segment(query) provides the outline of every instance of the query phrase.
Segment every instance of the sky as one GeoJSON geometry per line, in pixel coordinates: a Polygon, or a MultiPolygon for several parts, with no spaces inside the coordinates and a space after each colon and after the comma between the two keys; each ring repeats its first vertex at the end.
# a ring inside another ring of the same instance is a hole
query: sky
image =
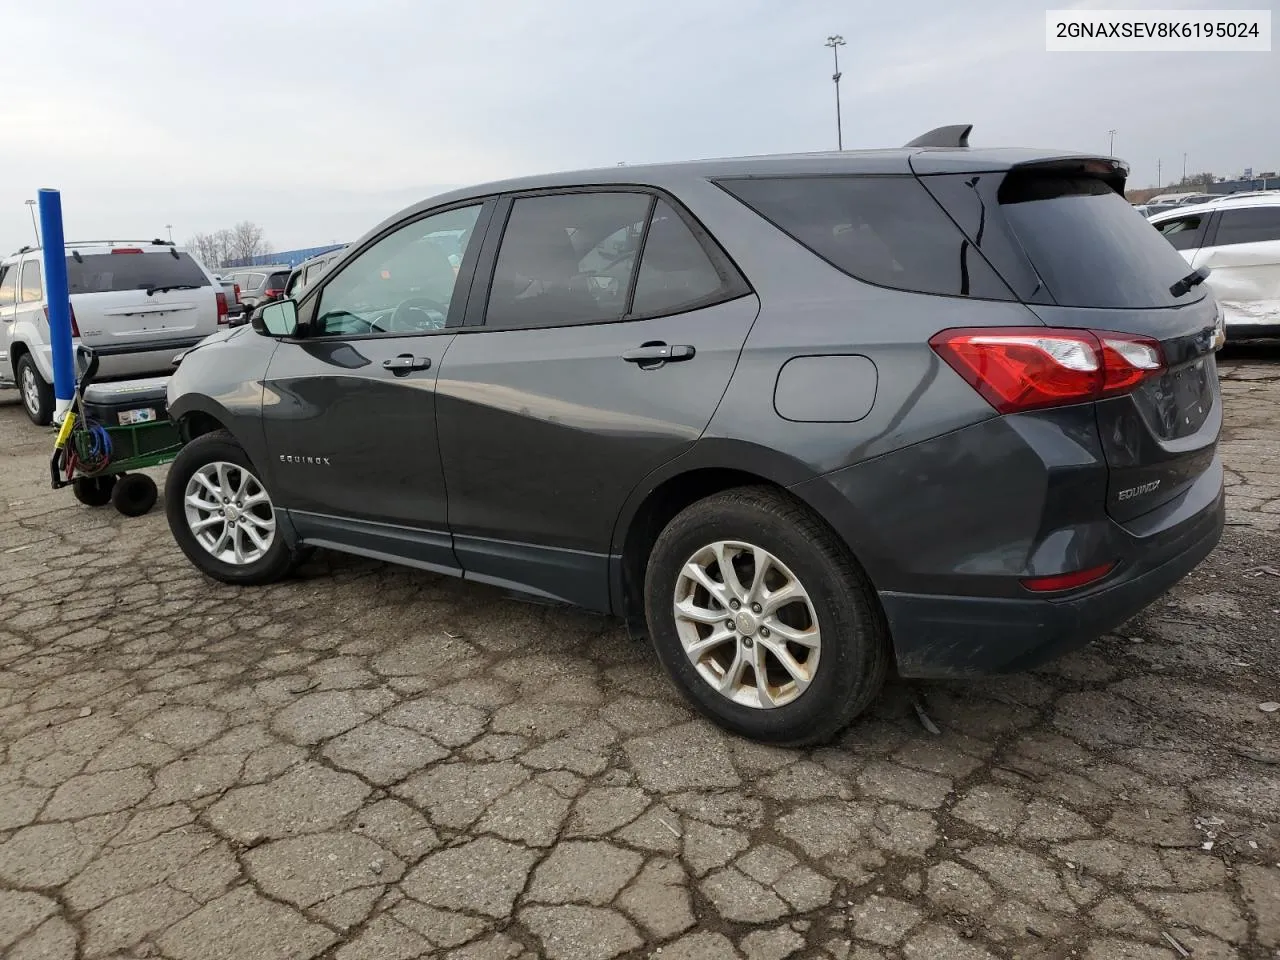
{"type": "MultiPolygon", "coordinates": [[[[845,0],[646,0],[642,3],[397,0],[167,0],[63,0],[42,4],[3,1],[5,46],[0,64],[0,250],[11,251],[34,237],[27,201],[43,186],[61,190],[67,239],[140,239],[172,235],[178,241],[243,220],[256,221],[277,250],[351,241],[400,208],[454,187],[512,176],[594,166],[835,148],[835,111],[829,34],[843,35],[841,92],[845,148],[898,146],[938,124],[974,123],[974,146],[1038,146],[1106,153],[1115,128],[1115,153],[1131,164],[1130,186],[1155,185],[1159,160],[1166,183],[1186,169],[1227,175],[1280,168],[1280,53],[1050,53],[1045,51],[1045,8],[1151,8],[1138,0],[1035,3],[1024,0],[925,0],[860,5],[845,0]]],[[[1272,7],[1276,0],[1161,2],[1160,9],[1272,7]]]]}

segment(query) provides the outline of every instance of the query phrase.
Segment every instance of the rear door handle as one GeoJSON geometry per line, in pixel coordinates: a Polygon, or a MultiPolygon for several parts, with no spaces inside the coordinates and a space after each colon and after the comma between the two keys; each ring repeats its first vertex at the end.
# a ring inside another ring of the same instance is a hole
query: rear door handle
{"type": "Polygon", "coordinates": [[[663,343],[647,343],[639,347],[626,352],[621,356],[625,361],[644,365],[686,361],[693,358],[697,352],[693,345],[670,345],[663,343]]]}
{"type": "Polygon", "coordinates": [[[425,370],[430,368],[431,364],[430,358],[424,357],[417,357],[410,354],[403,354],[396,357],[384,360],[382,366],[396,374],[401,374],[416,370],[425,370]]]}

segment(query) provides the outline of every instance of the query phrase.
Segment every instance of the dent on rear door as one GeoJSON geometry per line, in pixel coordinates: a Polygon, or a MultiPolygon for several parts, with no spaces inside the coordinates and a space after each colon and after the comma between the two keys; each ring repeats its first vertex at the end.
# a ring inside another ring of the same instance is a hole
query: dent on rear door
{"type": "Polygon", "coordinates": [[[1192,263],[1196,267],[1208,267],[1212,271],[1207,282],[1222,306],[1226,323],[1280,322],[1280,240],[1207,247],[1198,250],[1192,263]]]}

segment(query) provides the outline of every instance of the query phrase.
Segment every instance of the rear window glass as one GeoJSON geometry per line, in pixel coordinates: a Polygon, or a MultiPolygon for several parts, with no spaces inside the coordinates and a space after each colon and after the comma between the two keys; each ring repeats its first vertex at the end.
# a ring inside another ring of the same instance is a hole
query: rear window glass
{"type": "Polygon", "coordinates": [[[281,288],[286,282],[289,276],[289,272],[279,272],[271,274],[267,285],[272,288],[281,288]]]}
{"type": "Polygon", "coordinates": [[[999,215],[1007,222],[1054,302],[1066,306],[1097,308],[1149,308],[1194,302],[1206,296],[1202,285],[1179,297],[1173,297],[1169,288],[1190,272],[1186,262],[1169,243],[1107,183],[1096,178],[1014,173],[1006,176],[997,193],[999,215]]]}
{"type": "Polygon", "coordinates": [[[917,292],[989,299],[1013,299],[1012,293],[914,176],[858,176],[850,177],[796,177],[725,180],[719,185],[836,268],[862,280],[882,286],[917,292]]]}
{"type": "Polygon", "coordinates": [[[82,255],[79,260],[70,255],[67,259],[69,294],[97,293],[135,290],[159,287],[201,287],[209,285],[209,281],[197,263],[186,253],[157,252],[136,254],[104,254],[82,255]]]}

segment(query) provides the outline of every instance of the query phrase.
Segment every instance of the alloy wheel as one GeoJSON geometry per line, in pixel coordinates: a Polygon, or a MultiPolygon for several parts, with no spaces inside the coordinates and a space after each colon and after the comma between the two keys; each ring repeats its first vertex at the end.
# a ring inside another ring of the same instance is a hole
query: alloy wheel
{"type": "Polygon", "coordinates": [[[186,486],[184,500],[186,522],[197,543],[216,560],[236,566],[244,566],[260,560],[272,546],[276,533],[273,505],[263,485],[249,470],[235,463],[218,461],[201,466],[191,477],[186,486]]]}
{"type": "Polygon", "coordinates": [[[807,690],[816,675],[821,649],[821,634],[812,600],[797,576],[771,552],[744,541],[718,541],[701,548],[686,561],[677,580],[673,604],[677,633],[686,655],[701,677],[724,697],[747,707],[770,709],[790,704],[807,690]]]}
{"type": "Polygon", "coordinates": [[[23,401],[29,413],[32,417],[36,416],[40,409],[40,388],[36,378],[36,372],[29,366],[24,366],[22,372],[22,379],[21,388],[23,401]]]}

